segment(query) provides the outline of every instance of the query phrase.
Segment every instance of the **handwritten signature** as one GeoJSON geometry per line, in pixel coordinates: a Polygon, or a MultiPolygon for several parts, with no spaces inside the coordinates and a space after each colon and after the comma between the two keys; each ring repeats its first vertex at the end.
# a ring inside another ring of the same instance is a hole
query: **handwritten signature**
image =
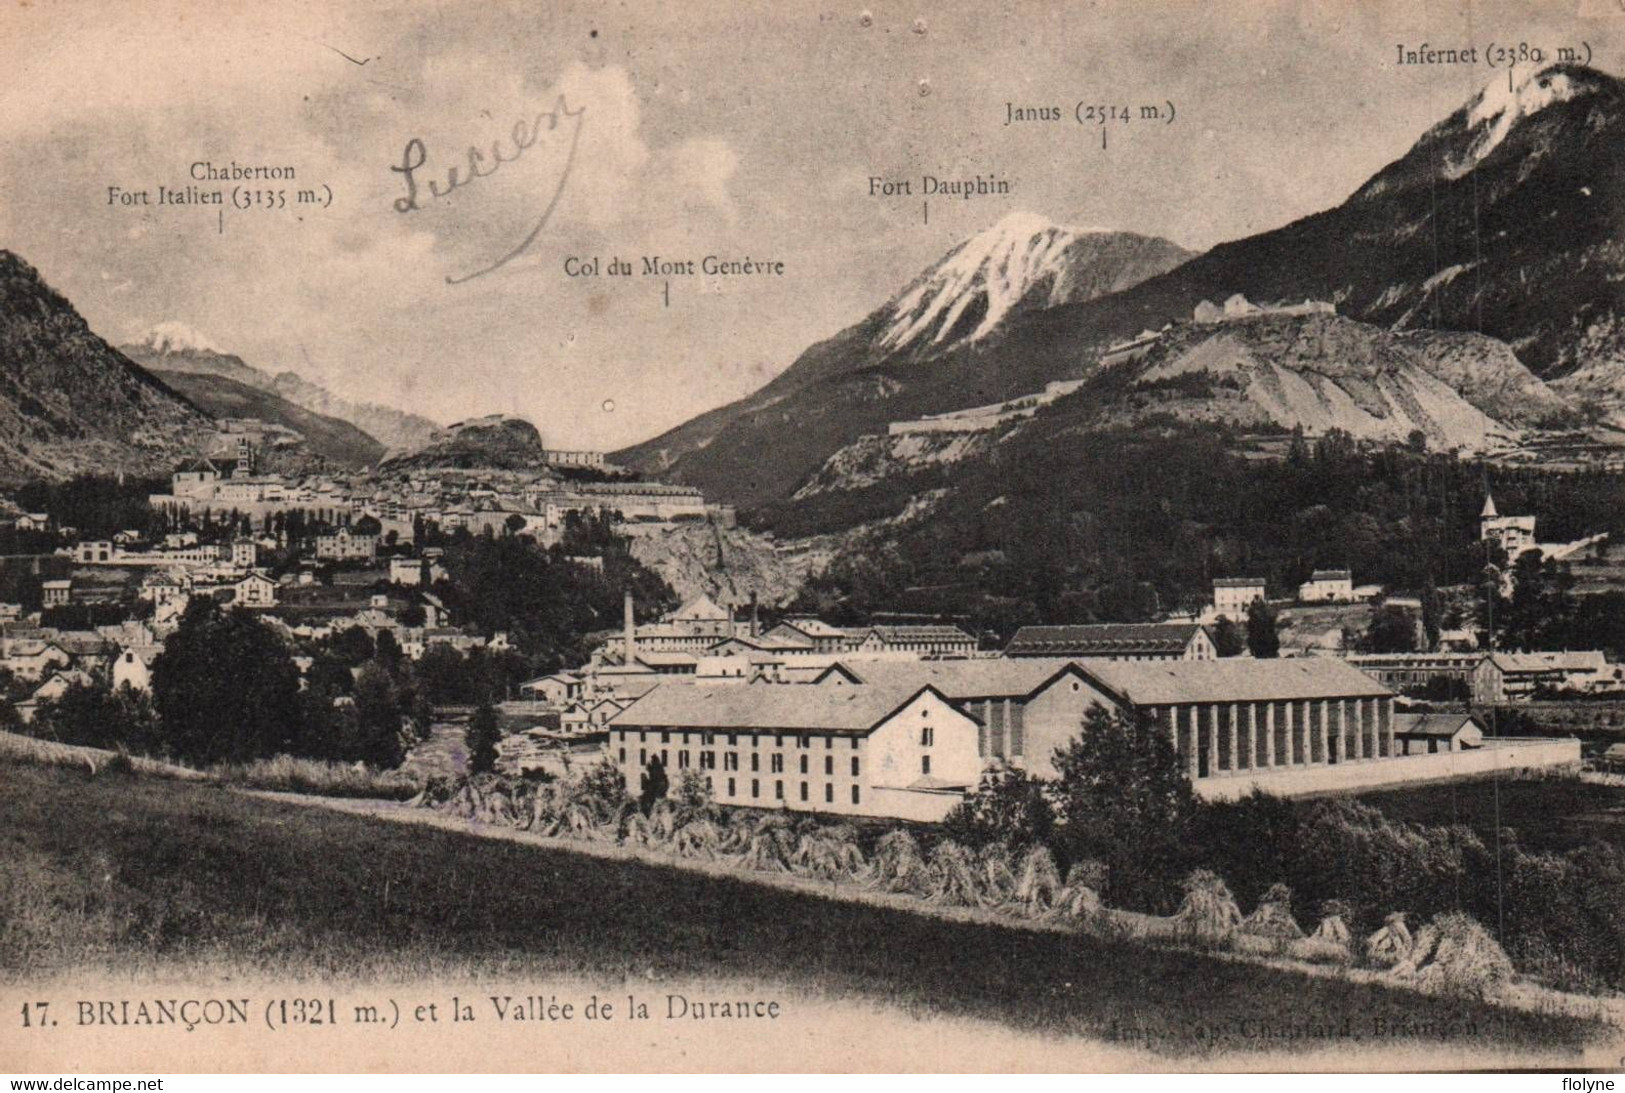
{"type": "MultiPolygon", "coordinates": [[[[512,249],[489,264],[461,276],[446,276],[447,284],[461,284],[500,268],[526,251],[548,223],[563,194],[574,164],[586,110],[585,105],[572,110],[561,94],[551,110],[539,113],[531,122],[522,118],[513,125],[510,146],[496,140],[491,144],[489,165],[481,148],[468,147],[466,178],[455,164],[446,170],[444,184],[432,177],[423,184],[432,200],[447,197],[457,189],[494,174],[505,164],[516,161],[541,138],[542,133],[556,131],[563,122],[573,121],[567,157],[549,201],[527,235],[512,249]]],[[[390,170],[403,176],[406,194],[393,202],[397,213],[408,214],[421,209],[419,173],[429,157],[423,140],[415,137],[407,141],[399,167],[391,165],[390,170]]]]}

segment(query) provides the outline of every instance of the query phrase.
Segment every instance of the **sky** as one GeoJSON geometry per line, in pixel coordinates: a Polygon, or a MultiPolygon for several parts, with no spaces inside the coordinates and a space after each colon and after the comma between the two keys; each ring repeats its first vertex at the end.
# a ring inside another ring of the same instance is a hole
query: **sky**
{"type": "Polygon", "coordinates": [[[755,390],[808,348],[879,306],[958,242],[1018,209],[1064,224],[1158,235],[1196,251],[1334,206],[1502,71],[1479,65],[1397,66],[1395,46],[1590,45],[1596,66],[1615,73],[1625,6],[1612,0],[1540,4],[1405,2],[898,3],[797,0],[729,3],[105,3],[68,1],[7,7],[0,29],[0,244],[31,262],[113,344],[138,340],[159,323],[176,323],[262,370],[293,370],[341,394],[452,421],[496,411],[530,418],[551,447],[617,449],[755,390]],[[698,261],[707,255],[783,263],[783,275],[609,277],[610,258],[698,261]],[[108,194],[201,188],[281,191],[279,208],[124,204],[108,194]],[[1107,134],[1069,120],[1078,102],[1133,106],[1174,103],[1174,123],[1112,123],[1107,134]],[[1008,179],[1009,195],[925,200],[917,190],[922,175],[1008,179]],[[193,182],[197,163],[292,166],[294,180],[193,182]],[[1005,125],[1008,105],[1061,107],[1062,123],[1005,125]],[[871,197],[873,177],[912,180],[911,197],[871,197]],[[599,276],[567,277],[566,260],[598,257],[599,276]],[[401,169],[421,141],[414,202],[401,169]],[[468,148],[484,151],[471,179],[468,148]]]}

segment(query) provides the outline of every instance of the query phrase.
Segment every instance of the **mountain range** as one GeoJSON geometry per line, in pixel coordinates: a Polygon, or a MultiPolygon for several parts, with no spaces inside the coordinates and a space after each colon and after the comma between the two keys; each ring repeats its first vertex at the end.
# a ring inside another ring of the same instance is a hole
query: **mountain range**
{"type": "Polygon", "coordinates": [[[754,395],[701,416],[661,436],[611,457],[643,472],[702,486],[707,492],[747,504],[788,495],[836,449],[892,420],[987,402],[1040,387],[1047,376],[1014,360],[1008,367],[989,364],[986,356],[1005,327],[1022,317],[1124,288],[1188,260],[1190,254],[1165,240],[1127,233],[1074,230],[1055,226],[1027,213],[1014,213],[954,249],[861,322],[806,350],[791,366],[754,395]]]}
{"type": "MultiPolygon", "coordinates": [[[[1422,135],[1404,156],[1380,170],[1337,207],[1193,256],[1165,241],[1124,234],[1068,231],[1026,214],[1013,214],[951,252],[863,321],[810,348],[756,394],[705,414],[611,458],[747,506],[781,502],[826,473],[831,456],[894,422],[991,403],[1096,374],[1106,349],[1148,331],[1164,331],[1159,373],[1137,374],[1093,393],[1117,397],[1211,367],[1169,358],[1197,352],[1216,332],[1189,332],[1197,306],[1241,295],[1258,303],[1322,300],[1352,324],[1296,318],[1250,332],[1229,330],[1207,354],[1255,359],[1226,381],[1247,387],[1251,418],[1283,428],[1323,429],[1338,418],[1376,424],[1364,435],[1387,435],[1406,422],[1436,443],[1482,451],[1498,432],[1546,422],[1573,424],[1574,406],[1625,421],[1625,86],[1605,73],[1565,63],[1491,85],[1422,135]],[[1307,382],[1314,399],[1267,399],[1265,372],[1280,386],[1280,368],[1307,382]]],[[[1076,412],[1073,398],[1039,413],[1076,412]]]]}
{"type": "Polygon", "coordinates": [[[172,382],[179,388],[220,406],[216,416],[255,416],[307,433],[314,426],[313,447],[341,465],[358,466],[375,463],[384,451],[410,451],[430,443],[440,433],[440,425],[421,416],[378,405],[344,399],[291,371],[272,373],[247,364],[241,357],[218,349],[207,337],[180,323],[168,322],[155,325],[141,341],[119,347],[129,358],[172,382]],[[230,385],[182,377],[212,376],[231,381],[230,385]],[[262,392],[266,398],[255,398],[253,391],[262,392]],[[259,413],[244,409],[257,404],[259,413]]]}

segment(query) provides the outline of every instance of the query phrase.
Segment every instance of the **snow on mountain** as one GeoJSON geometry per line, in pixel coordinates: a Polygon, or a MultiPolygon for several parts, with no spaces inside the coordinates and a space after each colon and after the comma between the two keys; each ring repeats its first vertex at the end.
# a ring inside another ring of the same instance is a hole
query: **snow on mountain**
{"type": "Polygon", "coordinates": [[[858,323],[807,348],[792,365],[751,396],[712,411],[614,456],[617,462],[726,495],[739,502],[789,496],[837,450],[868,431],[883,430],[889,421],[964,409],[1041,390],[1050,380],[1075,374],[1076,354],[1063,368],[1029,367],[1023,358],[990,370],[980,352],[960,352],[967,345],[983,351],[998,343],[1017,320],[1119,292],[1191,260],[1191,253],[1164,239],[1127,232],[1059,227],[1032,213],[1014,213],[957,246],[858,323]],[[787,442],[784,422],[798,423],[787,442]]]}
{"type": "Polygon", "coordinates": [[[1469,129],[1480,130],[1466,160],[1452,164],[1446,170],[1447,176],[1453,178],[1463,175],[1500,145],[1519,121],[1530,117],[1555,103],[1566,102],[1596,90],[1596,84],[1559,68],[1536,69],[1530,68],[1519,78],[1515,76],[1509,83],[1493,78],[1468,109],[1467,122],[1469,129]]]}
{"type": "Polygon", "coordinates": [[[210,339],[192,327],[177,321],[166,321],[153,325],[142,340],[142,344],[159,353],[171,353],[188,351],[218,353],[222,352],[210,339]]]}
{"type": "Polygon", "coordinates": [[[1058,226],[1035,214],[1016,211],[961,244],[909,286],[892,304],[890,321],[879,342],[887,350],[927,346],[936,351],[965,341],[978,341],[994,330],[1007,315],[1032,297],[1037,306],[1052,306],[1064,291],[1071,248],[1083,235],[1110,233],[1058,226]]]}

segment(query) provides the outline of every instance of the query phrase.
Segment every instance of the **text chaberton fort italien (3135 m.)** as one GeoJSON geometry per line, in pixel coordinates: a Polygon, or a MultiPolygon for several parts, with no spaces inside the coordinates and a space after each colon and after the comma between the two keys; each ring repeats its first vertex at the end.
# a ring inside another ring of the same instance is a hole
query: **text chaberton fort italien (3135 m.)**
{"type": "Polygon", "coordinates": [[[125,182],[106,185],[105,205],[126,209],[182,206],[229,205],[241,209],[259,208],[276,209],[298,206],[325,208],[332,204],[332,189],[323,183],[300,180],[295,167],[290,165],[246,165],[231,161],[224,164],[203,160],[191,163],[184,173],[185,181],[174,179],[158,184],[135,185],[125,182]],[[291,187],[258,185],[267,182],[296,183],[291,187]]]}

